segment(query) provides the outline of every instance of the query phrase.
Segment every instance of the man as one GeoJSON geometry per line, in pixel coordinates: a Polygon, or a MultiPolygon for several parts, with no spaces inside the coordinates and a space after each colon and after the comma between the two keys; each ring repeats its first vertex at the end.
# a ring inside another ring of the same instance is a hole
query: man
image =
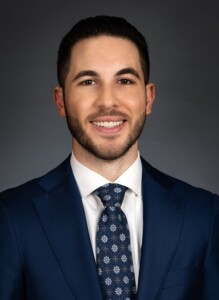
{"type": "Polygon", "coordinates": [[[142,35],[131,25],[121,18],[102,16],[79,21],[63,39],[58,52],[58,74],[59,86],[54,89],[54,99],[60,115],[66,118],[72,137],[72,154],[59,166],[41,178],[35,179],[19,187],[3,192],[0,196],[0,300],[7,300],[51,300],[127,299],[150,300],[214,300],[219,299],[219,204],[218,197],[206,191],[198,189],[162,173],[150,166],[138,153],[138,139],[144,125],[146,116],[150,114],[155,94],[154,85],[149,82],[149,61],[146,43],[142,35]],[[116,197],[110,191],[112,186],[117,195],[124,189],[124,198],[122,203],[108,204],[109,199],[116,197]],[[108,198],[104,201],[101,194],[103,190],[108,198]],[[130,242],[125,247],[125,240],[130,242]]]}

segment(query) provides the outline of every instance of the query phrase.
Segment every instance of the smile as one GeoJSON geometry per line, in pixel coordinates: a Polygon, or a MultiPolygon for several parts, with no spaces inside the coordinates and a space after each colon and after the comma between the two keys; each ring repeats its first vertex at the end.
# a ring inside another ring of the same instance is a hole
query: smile
{"type": "Polygon", "coordinates": [[[122,124],[123,124],[124,121],[113,121],[115,122],[111,121],[107,122],[106,121],[102,122],[94,122],[96,121],[92,122],[95,126],[107,128],[114,128],[120,126],[122,124]]]}

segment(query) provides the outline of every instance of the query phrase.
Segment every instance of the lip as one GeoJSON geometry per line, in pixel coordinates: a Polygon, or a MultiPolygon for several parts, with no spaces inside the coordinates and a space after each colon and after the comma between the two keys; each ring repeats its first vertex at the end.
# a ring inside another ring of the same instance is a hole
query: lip
{"type": "Polygon", "coordinates": [[[127,120],[123,117],[119,116],[104,116],[96,118],[92,120],[90,121],[92,122],[114,122],[123,121],[127,120]]]}
{"type": "Polygon", "coordinates": [[[120,119],[116,120],[115,119],[115,118],[109,120],[109,118],[105,118],[100,121],[100,119],[90,122],[94,129],[103,134],[111,135],[120,133],[126,124],[128,122],[125,120],[121,120],[121,116],[120,119]],[[113,124],[117,123],[117,125],[113,126],[112,122],[113,124]],[[100,123],[100,125],[97,125],[97,123],[100,123]],[[103,123],[108,123],[110,124],[105,124],[103,123]],[[105,127],[108,125],[110,127],[105,127]]]}

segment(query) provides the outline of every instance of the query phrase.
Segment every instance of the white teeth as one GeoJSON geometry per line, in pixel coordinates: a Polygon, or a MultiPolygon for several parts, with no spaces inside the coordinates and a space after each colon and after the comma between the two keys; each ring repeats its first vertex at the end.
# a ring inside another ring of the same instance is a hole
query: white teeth
{"type": "Polygon", "coordinates": [[[122,121],[112,122],[112,121],[110,122],[93,122],[93,124],[99,127],[112,128],[113,128],[122,124],[124,122],[122,121]]]}

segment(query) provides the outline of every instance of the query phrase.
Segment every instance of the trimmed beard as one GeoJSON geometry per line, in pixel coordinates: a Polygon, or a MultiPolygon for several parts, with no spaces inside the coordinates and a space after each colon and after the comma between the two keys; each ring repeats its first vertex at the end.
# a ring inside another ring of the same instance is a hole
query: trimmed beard
{"type": "MultiPolygon", "coordinates": [[[[130,148],[134,145],[139,138],[144,126],[146,120],[145,111],[140,115],[138,120],[135,125],[134,129],[129,134],[127,139],[123,145],[119,149],[115,149],[112,147],[106,150],[95,144],[95,143],[86,133],[83,129],[77,118],[74,118],[68,114],[68,111],[66,111],[66,116],[67,124],[73,138],[87,151],[99,159],[107,161],[117,160],[127,153],[130,148]]],[[[107,137],[113,141],[114,137],[107,137]]]]}

